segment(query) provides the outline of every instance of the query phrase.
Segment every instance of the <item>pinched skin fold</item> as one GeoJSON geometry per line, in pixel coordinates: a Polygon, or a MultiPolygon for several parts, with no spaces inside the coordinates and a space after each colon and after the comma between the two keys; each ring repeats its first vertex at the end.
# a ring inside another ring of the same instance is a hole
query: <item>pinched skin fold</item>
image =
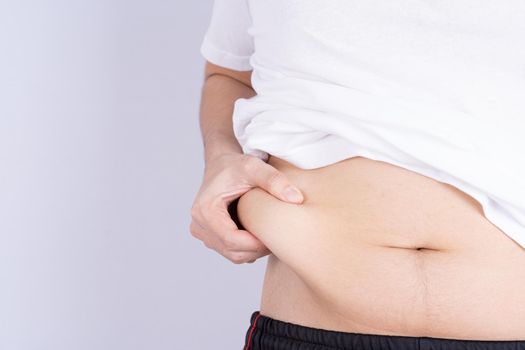
{"type": "Polygon", "coordinates": [[[525,339],[525,305],[520,301],[525,292],[525,250],[486,219],[478,202],[454,187],[391,164],[362,157],[355,157],[318,169],[303,170],[281,159],[270,156],[268,163],[280,170],[302,191],[305,199],[301,205],[281,201],[260,188],[253,188],[238,199],[237,214],[243,226],[258,237],[272,252],[268,259],[260,313],[279,319],[312,327],[350,332],[487,340],[525,339]]]}

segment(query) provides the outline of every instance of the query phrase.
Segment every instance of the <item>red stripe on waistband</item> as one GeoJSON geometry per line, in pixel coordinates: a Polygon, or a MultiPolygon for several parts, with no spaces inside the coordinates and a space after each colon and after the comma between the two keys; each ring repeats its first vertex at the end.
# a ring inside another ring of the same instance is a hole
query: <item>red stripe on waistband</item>
{"type": "Polygon", "coordinates": [[[253,324],[249,334],[246,346],[244,350],[248,350],[249,348],[250,347],[252,334],[256,326],[257,321],[261,314],[259,312],[256,317],[253,324]]]}

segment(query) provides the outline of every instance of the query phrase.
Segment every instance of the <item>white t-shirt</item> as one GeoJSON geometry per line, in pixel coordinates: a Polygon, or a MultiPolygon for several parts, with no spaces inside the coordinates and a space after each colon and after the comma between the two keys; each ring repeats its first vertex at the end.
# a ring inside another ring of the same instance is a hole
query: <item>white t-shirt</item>
{"type": "Polygon", "coordinates": [[[233,120],[234,133],[245,153],[267,160],[269,153],[304,169],[318,168],[358,155],[390,163],[452,185],[474,197],[482,205],[486,218],[519,244],[525,246],[525,0],[447,0],[439,1],[405,0],[394,1],[380,0],[215,0],[211,21],[200,48],[202,55],[212,63],[236,70],[253,70],[252,84],[257,95],[251,98],[240,98],[235,102],[233,120]]]}

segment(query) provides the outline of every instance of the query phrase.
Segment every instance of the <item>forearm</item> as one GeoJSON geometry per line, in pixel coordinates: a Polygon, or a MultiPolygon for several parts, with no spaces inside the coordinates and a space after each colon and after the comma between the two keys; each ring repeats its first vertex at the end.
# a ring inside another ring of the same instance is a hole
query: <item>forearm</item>
{"type": "Polygon", "coordinates": [[[214,157],[227,152],[235,152],[242,153],[242,149],[237,141],[233,132],[232,118],[234,103],[238,98],[248,98],[254,96],[255,92],[252,88],[233,78],[222,74],[213,74],[207,78],[203,84],[199,114],[201,134],[203,142],[205,162],[214,157]]]}

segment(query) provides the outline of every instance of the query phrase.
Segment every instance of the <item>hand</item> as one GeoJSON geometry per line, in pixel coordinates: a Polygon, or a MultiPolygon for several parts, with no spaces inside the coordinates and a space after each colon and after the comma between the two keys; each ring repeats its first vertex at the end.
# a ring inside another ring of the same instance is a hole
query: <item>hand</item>
{"type": "Polygon", "coordinates": [[[297,188],[297,198],[286,197],[288,186],[293,186],[283,173],[261,159],[254,156],[237,153],[227,153],[210,160],[206,163],[203,181],[191,208],[191,214],[192,220],[189,228],[192,235],[203,242],[205,246],[216,251],[231,261],[236,264],[251,262],[270,253],[267,247],[250,232],[238,228],[228,212],[228,207],[230,203],[254,187],[260,187],[281,200],[297,204],[302,202],[304,198],[297,188]]]}

